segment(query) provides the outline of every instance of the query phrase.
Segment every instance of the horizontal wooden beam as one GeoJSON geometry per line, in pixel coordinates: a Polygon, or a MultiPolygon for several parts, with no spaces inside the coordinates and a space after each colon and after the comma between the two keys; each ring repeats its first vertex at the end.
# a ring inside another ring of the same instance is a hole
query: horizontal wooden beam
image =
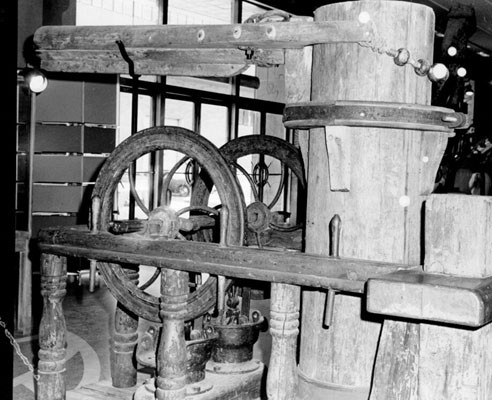
{"type": "Polygon", "coordinates": [[[492,277],[484,278],[472,278],[426,273],[418,271],[400,271],[381,277],[369,279],[367,285],[367,310],[372,313],[387,315],[411,319],[424,320],[475,327],[479,327],[492,321],[492,277]]]}
{"type": "Polygon", "coordinates": [[[83,257],[100,261],[149,265],[193,272],[202,272],[229,277],[291,284],[317,288],[328,288],[356,293],[364,293],[366,280],[400,270],[418,270],[422,267],[365,260],[345,259],[314,255],[291,251],[278,251],[246,247],[224,247],[211,243],[176,240],[152,240],[130,235],[114,235],[107,233],[92,233],[80,227],[61,227],[41,230],[38,236],[38,246],[42,252],[66,256],[83,257]]]}
{"type": "MultiPolygon", "coordinates": [[[[208,77],[227,77],[237,75],[254,63],[258,63],[262,65],[280,65],[284,63],[284,55],[283,50],[277,49],[256,50],[251,60],[246,59],[245,51],[238,49],[164,49],[142,48],[129,48],[125,50],[133,63],[134,73],[141,75],[203,76],[208,77]]],[[[38,55],[43,70],[56,72],[126,74],[130,73],[128,62],[124,60],[116,44],[114,43],[113,50],[39,50],[38,55]]]]}
{"type": "Polygon", "coordinates": [[[204,25],[157,25],[135,26],[42,26],[34,33],[34,43],[41,50],[114,50],[116,41],[121,41],[126,48],[152,48],[156,49],[189,48],[232,48],[245,47],[282,49],[287,48],[299,48],[314,44],[324,43],[361,42],[370,40],[371,32],[370,24],[363,25],[356,21],[330,21],[326,22],[278,22],[250,24],[204,25]]]}

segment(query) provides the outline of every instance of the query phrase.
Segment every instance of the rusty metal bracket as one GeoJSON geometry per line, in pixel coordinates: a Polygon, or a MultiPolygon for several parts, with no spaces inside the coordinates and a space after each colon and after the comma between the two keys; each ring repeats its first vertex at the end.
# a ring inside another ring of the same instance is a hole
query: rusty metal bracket
{"type": "Polygon", "coordinates": [[[318,102],[312,102],[289,104],[284,109],[283,121],[286,128],[305,129],[316,127],[335,126],[379,127],[386,128],[432,131],[445,131],[453,135],[452,129],[464,129],[470,124],[466,115],[447,108],[403,103],[354,101],[335,101],[322,103],[318,102]]]}

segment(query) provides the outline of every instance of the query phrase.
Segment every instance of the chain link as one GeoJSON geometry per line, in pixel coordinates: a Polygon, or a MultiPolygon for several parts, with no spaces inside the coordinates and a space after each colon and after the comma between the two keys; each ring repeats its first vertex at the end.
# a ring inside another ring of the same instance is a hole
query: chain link
{"type": "Polygon", "coordinates": [[[371,25],[371,36],[368,41],[358,42],[361,47],[365,47],[378,54],[385,54],[393,58],[396,65],[401,66],[408,64],[412,66],[416,74],[420,76],[428,76],[433,81],[442,80],[447,78],[434,78],[432,70],[433,66],[425,59],[420,59],[416,60],[412,58],[408,49],[404,48],[394,49],[387,46],[385,39],[378,34],[376,24],[371,20],[367,22],[371,25]]]}
{"type": "Polygon", "coordinates": [[[4,330],[5,335],[9,340],[11,344],[15,350],[17,354],[22,361],[28,368],[33,374],[33,376],[37,382],[40,378],[39,374],[35,374],[35,370],[33,366],[29,361],[25,355],[21,352],[20,347],[18,343],[9,331],[6,326],[6,323],[0,319],[0,325],[4,330]]]}

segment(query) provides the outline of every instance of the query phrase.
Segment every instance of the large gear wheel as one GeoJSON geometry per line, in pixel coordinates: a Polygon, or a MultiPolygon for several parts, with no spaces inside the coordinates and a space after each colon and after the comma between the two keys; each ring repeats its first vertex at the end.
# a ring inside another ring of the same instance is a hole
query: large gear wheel
{"type": "MultiPolygon", "coordinates": [[[[195,161],[211,180],[216,188],[222,205],[227,207],[228,213],[226,238],[219,239],[225,244],[239,246],[243,244],[245,227],[245,211],[243,195],[237,180],[229,166],[216,147],[205,138],[189,130],[179,127],[162,126],[143,130],[133,135],[121,143],[110,155],[104,164],[99,174],[91,198],[99,197],[100,201],[99,210],[91,210],[99,214],[96,219],[98,231],[109,232],[113,214],[114,193],[123,175],[136,160],[146,154],[160,150],[170,150],[178,152],[195,161]]],[[[137,268],[138,266],[123,266],[119,264],[98,262],[98,267],[103,278],[114,297],[124,306],[136,315],[150,321],[160,323],[159,310],[159,298],[148,293],[136,284],[128,272],[128,267],[137,268]]],[[[191,320],[209,311],[216,303],[216,278],[211,277],[195,291],[189,294],[186,319],[191,320]]]]}

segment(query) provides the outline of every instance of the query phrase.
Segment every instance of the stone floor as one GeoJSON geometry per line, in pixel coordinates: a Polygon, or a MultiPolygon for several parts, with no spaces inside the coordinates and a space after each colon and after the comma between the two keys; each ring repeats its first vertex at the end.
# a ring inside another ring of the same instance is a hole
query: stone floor
{"type": "MultiPolygon", "coordinates": [[[[114,311],[116,302],[103,282],[99,279],[99,284],[93,293],[89,292],[87,282],[83,281],[81,286],[77,282],[69,283],[67,287],[67,294],[63,302],[63,307],[67,330],[67,353],[66,372],[67,400],[70,400],[71,392],[84,386],[99,382],[106,382],[111,379],[110,374],[109,353],[114,311]]],[[[13,399],[18,400],[35,400],[35,383],[34,374],[18,355],[14,353],[14,366],[13,399]]],[[[31,366],[37,366],[38,338],[34,331],[33,336],[15,337],[21,352],[26,358],[31,366]]],[[[261,332],[260,339],[254,349],[254,357],[267,365],[270,353],[270,337],[268,332],[261,332]]],[[[41,310],[42,300],[39,295],[32,300],[35,306],[35,326],[38,326],[41,310]]],[[[267,312],[268,300],[263,300],[251,305],[268,318],[267,312]]]]}

